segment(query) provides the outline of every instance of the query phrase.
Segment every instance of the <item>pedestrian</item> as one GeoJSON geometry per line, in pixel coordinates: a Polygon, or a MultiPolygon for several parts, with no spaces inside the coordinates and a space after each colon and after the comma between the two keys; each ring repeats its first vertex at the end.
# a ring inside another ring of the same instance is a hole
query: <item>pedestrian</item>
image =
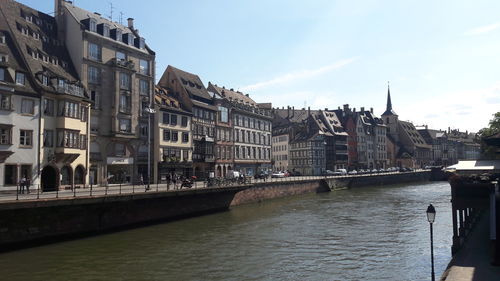
{"type": "Polygon", "coordinates": [[[23,176],[20,181],[20,185],[19,183],[20,189],[20,193],[23,194],[24,194],[25,184],[26,184],[26,180],[25,176],[23,176]]]}
{"type": "Polygon", "coordinates": [[[173,188],[174,190],[177,189],[177,176],[174,172],[172,179],[173,185],[174,187],[173,188]]]}
{"type": "Polygon", "coordinates": [[[30,192],[29,187],[30,189],[30,179],[28,178],[27,177],[25,181],[25,185],[26,189],[28,195],[30,192]]]}
{"type": "Polygon", "coordinates": [[[167,185],[167,192],[170,188],[171,180],[171,175],[169,174],[168,173],[166,177],[167,185]]]}

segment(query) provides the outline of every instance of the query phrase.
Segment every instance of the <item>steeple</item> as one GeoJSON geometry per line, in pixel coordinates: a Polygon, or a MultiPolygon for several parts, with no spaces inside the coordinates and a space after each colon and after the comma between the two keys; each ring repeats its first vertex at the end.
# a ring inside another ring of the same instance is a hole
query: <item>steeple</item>
{"type": "Polygon", "coordinates": [[[390,86],[388,81],[388,88],[387,103],[386,110],[382,115],[382,116],[389,115],[398,115],[393,111],[392,106],[392,105],[390,93],[390,86]]]}

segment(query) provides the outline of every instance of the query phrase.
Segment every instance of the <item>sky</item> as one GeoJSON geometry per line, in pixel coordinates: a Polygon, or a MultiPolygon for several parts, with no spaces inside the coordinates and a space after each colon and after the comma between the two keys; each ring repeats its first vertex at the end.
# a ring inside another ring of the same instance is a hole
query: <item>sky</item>
{"type": "MultiPolygon", "coordinates": [[[[352,108],[373,108],[375,115],[385,112],[388,83],[390,87],[393,108],[401,120],[410,120],[416,125],[426,125],[433,129],[459,129],[463,131],[475,132],[486,126],[494,113],[500,111],[500,13],[500,0],[442,0],[438,1],[424,0],[311,0],[307,1],[277,0],[155,0],[133,1],[73,0],[78,7],[110,17],[113,4],[113,20],[118,21],[121,12],[124,25],[129,17],[135,18],[134,25],[145,39],[148,46],[156,52],[156,78],[160,78],[168,64],[198,75],[206,85],[210,82],[247,93],[258,103],[272,102],[273,107],[287,107],[319,109],[334,109],[347,103],[352,108]]],[[[53,14],[54,1],[20,0],[20,2],[46,13],[53,14]]]]}

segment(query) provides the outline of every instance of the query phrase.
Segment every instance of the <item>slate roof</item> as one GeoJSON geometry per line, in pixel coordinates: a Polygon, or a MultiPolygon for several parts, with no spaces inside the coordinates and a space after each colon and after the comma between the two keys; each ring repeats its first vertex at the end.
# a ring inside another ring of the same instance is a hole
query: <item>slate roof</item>
{"type": "Polygon", "coordinates": [[[219,97],[229,99],[227,100],[233,101],[244,104],[253,106],[257,106],[257,104],[254,100],[250,98],[248,94],[245,94],[238,91],[234,91],[233,89],[227,89],[224,87],[220,87],[215,84],[213,84],[209,82],[209,88],[211,88],[215,90],[215,95],[216,93],[219,97]]]}
{"type": "MultiPolygon", "coordinates": [[[[63,0],[63,4],[66,8],[77,21],[84,25],[85,21],[91,18],[96,21],[97,25],[104,24],[108,25],[110,27],[110,31],[115,29],[120,31],[124,34],[130,33],[134,35],[134,37],[140,37],[138,33],[134,30],[128,27],[118,23],[110,20],[98,14],[88,11],[76,6],[72,3],[67,2],[63,0]]],[[[137,51],[154,55],[154,53],[146,43],[145,49],[141,49],[136,47],[134,49],[137,51]]],[[[131,46],[121,40],[115,40],[111,38],[105,37],[101,35],[101,37],[106,38],[113,41],[119,43],[124,46],[131,46]]],[[[96,35],[100,35],[99,33],[92,33],[96,35]]]]}
{"type": "Polygon", "coordinates": [[[6,44],[0,44],[0,55],[5,55],[9,58],[7,62],[0,62],[0,67],[6,69],[5,73],[5,81],[0,81],[0,90],[8,91],[12,89],[17,92],[23,92],[32,94],[36,93],[29,75],[26,75],[26,82],[24,86],[15,84],[15,78],[7,69],[12,69],[14,72],[19,71],[27,74],[29,72],[24,63],[19,49],[17,48],[14,36],[11,30],[4,14],[4,8],[8,6],[4,4],[5,0],[0,0],[0,36],[5,36],[6,44]]]}
{"type": "Polygon", "coordinates": [[[157,105],[161,108],[163,108],[171,110],[188,115],[192,115],[190,114],[192,113],[184,109],[182,103],[180,103],[178,99],[172,95],[168,89],[159,86],[155,86],[155,96],[154,100],[157,105]]]}
{"type": "Polygon", "coordinates": [[[412,123],[404,121],[398,121],[401,128],[405,131],[407,135],[411,140],[413,144],[417,147],[427,148],[431,148],[430,147],[426,142],[423,137],[419,134],[415,127],[412,123]]]}
{"type": "Polygon", "coordinates": [[[212,98],[203,84],[199,76],[185,71],[181,70],[169,65],[166,71],[171,70],[178,79],[182,86],[190,96],[190,98],[197,97],[210,101],[212,100],[212,98]]]}
{"type": "MultiPolygon", "coordinates": [[[[50,78],[61,78],[73,83],[79,83],[79,79],[68,53],[63,43],[57,39],[57,26],[55,18],[24,5],[10,0],[0,0],[0,8],[9,25],[18,47],[31,73],[36,77],[42,73],[50,78]],[[24,34],[22,30],[27,30],[29,34],[24,34]],[[31,21],[26,20],[26,17],[30,17],[31,21]]],[[[42,83],[40,79],[34,79],[38,86],[48,91],[55,91],[55,84],[47,86],[42,83]]]]}

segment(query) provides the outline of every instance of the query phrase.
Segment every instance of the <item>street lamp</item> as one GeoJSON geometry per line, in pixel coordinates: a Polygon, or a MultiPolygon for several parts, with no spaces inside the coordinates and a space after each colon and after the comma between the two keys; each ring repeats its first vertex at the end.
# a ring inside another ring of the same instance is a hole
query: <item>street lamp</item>
{"type": "Polygon", "coordinates": [[[427,218],[430,225],[430,231],[431,251],[431,267],[432,265],[431,280],[434,281],[435,281],[434,265],[433,248],[433,224],[435,220],[436,211],[435,210],[434,206],[431,204],[430,204],[427,209],[426,214],[427,212],[427,218]]]}
{"type": "Polygon", "coordinates": [[[156,111],[152,108],[148,106],[144,108],[146,109],[145,110],[148,114],[148,177],[147,190],[151,189],[150,188],[151,168],[151,158],[150,160],[151,154],[151,114],[154,114],[156,111]]]}

